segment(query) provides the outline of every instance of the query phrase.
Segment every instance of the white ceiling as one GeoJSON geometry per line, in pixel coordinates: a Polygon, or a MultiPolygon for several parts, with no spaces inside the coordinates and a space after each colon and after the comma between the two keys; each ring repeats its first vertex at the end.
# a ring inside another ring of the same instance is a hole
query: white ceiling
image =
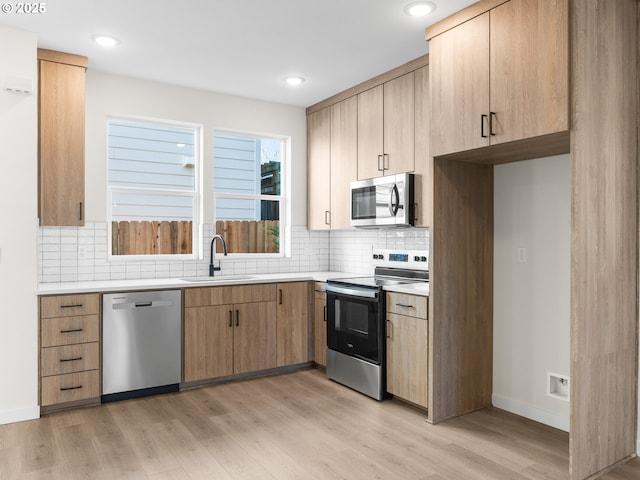
{"type": "Polygon", "coordinates": [[[39,47],[89,56],[89,69],[304,107],[308,106],[428,52],[424,36],[425,27],[475,2],[475,0],[430,0],[438,6],[430,16],[421,18],[410,17],[403,12],[404,5],[416,0],[188,0],[179,2],[167,0],[58,0],[45,3],[47,12],[35,14],[0,13],[0,24],[37,32],[39,47]],[[122,44],[108,50],[93,43],[91,36],[98,33],[108,33],[120,39],[122,44]],[[300,86],[292,89],[282,79],[289,75],[301,75],[307,80],[300,86]]]}

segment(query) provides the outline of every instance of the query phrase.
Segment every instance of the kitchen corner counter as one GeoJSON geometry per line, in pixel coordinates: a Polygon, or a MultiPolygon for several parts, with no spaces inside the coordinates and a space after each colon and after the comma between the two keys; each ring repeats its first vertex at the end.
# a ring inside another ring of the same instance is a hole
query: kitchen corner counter
{"type": "Polygon", "coordinates": [[[41,296],[48,295],[113,292],[124,291],[194,288],[203,287],[281,282],[306,281],[325,281],[330,278],[351,277],[358,275],[346,272],[315,271],[313,272],[304,272],[269,274],[222,275],[211,278],[205,277],[198,281],[190,281],[177,278],[147,279],[100,281],[86,281],[51,283],[39,283],[36,293],[41,296]]]}
{"type": "Polygon", "coordinates": [[[430,286],[429,282],[418,282],[414,283],[404,284],[385,286],[384,289],[385,291],[402,293],[415,295],[424,296],[428,297],[430,292],[430,286]]]}

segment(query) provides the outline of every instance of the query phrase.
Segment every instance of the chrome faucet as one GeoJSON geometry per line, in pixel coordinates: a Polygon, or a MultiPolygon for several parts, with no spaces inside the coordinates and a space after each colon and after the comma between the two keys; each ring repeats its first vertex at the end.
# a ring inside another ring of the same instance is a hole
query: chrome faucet
{"type": "Polygon", "coordinates": [[[220,262],[218,267],[215,267],[213,263],[214,257],[214,244],[216,239],[218,239],[222,242],[223,252],[224,255],[227,256],[227,249],[226,242],[222,235],[217,234],[212,237],[210,248],[210,259],[209,272],[209,276],[213,277],[215,271],[221,271],[220,262]]]}

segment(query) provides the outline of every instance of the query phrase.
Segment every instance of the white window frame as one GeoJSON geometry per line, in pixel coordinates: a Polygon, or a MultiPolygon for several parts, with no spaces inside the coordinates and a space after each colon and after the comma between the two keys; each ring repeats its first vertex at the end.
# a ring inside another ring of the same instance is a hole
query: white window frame
{"type": "Polygon", "coordinates": [[[203,152],[203,136],[204,126],[200,124],[147,117],[113,114],[107,116],[106,175],[107,211],[107,261],[112,262],[144,262],[198,260],[202,258],[203,228],[203,183],[202,174],[203,152]],[[183,190],[166,189],[121,187],[110,187],[109,182],[109,142],[108,138],[109,124],[113,120],[119,120],[173,127],[193,129],[196,137],[194,144],[195,149],[194,156],[194,186],[195,190],[192,194],[183,190]],[[113,255],[112,224],[113,220],[112,203],[112,198],[114,192],[121,193],[168,193],[173,196],[193,196],[192,209],[192,254],[159,254],[137,255],[113,255]]]}
{"type": "Polygon", "coordinates": [[[289,192],[291,191],[291,136],[266,133],[259,133],[233,129],[217,128],[213,131],[212,142],[212,188],[213,204],[212,221],[215,233],[216,213],[216,198],[249,199],[258,200],[279,201],[280,231],[280,238],[279,253],[229,253],[227,257],[235,259],[250,259],[291,258],[291,201],[289,192]],[[214,186],[215,180],[215,136],[220,133],[251,138],[261,138],[275,140],[282,142],[282,149],[283,157],[280,162],[280,174],[281,178],[280,195],[244,194],[216,193],[214,186]]]}

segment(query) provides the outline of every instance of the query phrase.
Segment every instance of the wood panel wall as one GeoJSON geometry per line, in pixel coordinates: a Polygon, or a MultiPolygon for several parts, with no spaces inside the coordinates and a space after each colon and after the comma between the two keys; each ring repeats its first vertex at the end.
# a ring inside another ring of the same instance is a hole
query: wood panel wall
{"type": "Polygon", "coordinates": [[[634,0],[573,0],[570,5],[571,61],[573,92],[571,146],[572,184],[571,312],[571,359],[570,476],[572,480],[591,478],[635,453],[638,402],[636,394],[638,354],[638,281],[638,110],[638,3],[634,0]]]}
{"type": "Polygon", "coordinates": [[[493,341],[493,166],[439,159],[435,159],[434,178],[434,224],[432,236],[431,297],[433,308],[432,320],[429,324],[429,337],[431,354],[428,419],[433,423],[491,405],[493,341]]]}

